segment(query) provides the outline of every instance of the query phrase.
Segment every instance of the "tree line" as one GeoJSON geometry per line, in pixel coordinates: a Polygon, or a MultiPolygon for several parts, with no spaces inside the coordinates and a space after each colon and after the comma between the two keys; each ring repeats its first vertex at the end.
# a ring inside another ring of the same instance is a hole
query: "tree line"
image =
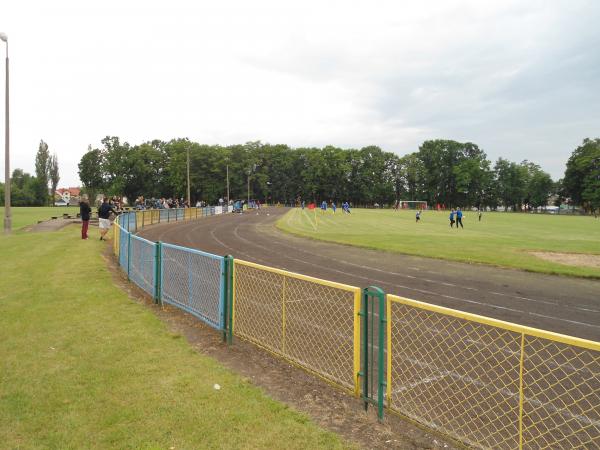
{"type": "MultiPolygon", "coordinates": [[[[60,179],[57,153],[50,155],[48,144],[41,139],[36,155],[35,164],[35,177],[18,168],[14,170],[11,176],[11,206],[46,206],[53,203],[54,196],[60,179]]],[[[0,204],[4,206],[4,184],[0,184],[0,204]]]]}
{"type": "MultiPolygon", "coordinates": [[[[417,151],[403,156],[372,146],[355,149],[346,149],[330,146],[322,148],[292,148],[286,145],[256,142],[227,146],[198,144],[187,139],[155,140],[133,146],[112,135],[102,139],[100,148],[89,147],[79,162],[79,176],[87,193],[93,198],[99,193],[128,197],[131,201],[138,197],[186,197],[187,187],[186,169],[188,153],[190,161],[190,189],[193,202],[200,200],[213,204],[227,196],[227,177],[231,199],[247,198],[249,186],[250,197],[269,202],[294,203],[299,199],[319,202],[323,200],[348,201],[355,205],[391,205],[397,200],[425,200],[431,205],[496,208],[503,205],[519,211],[525,205],[533,207],[546,206],[551,198],[556,205],[568,199],[588,210],[600,209],[600,139],[586,139],[572,153],[567,163],[564,179],[555,181],[533,161],[512,162],[502,157],[492,163],[483,150],[473,143],[448,140],[430,140],[423,142],[417,151]]],[[[52,184],[52,197],[58,182],[58,161],[55,155],[50,157],[46,143],[41,141],[36,158],[36,177],[17,169],[13,172],[12,201],[15,206],[46,204],[48,183],[52,184]]]]}
{"type": "Polygon", "coordinates": [[[186,197],[186,171],[188,152],[190,161],[190,188],[192,201],[201,200],[214,204],[219,198],[226,198],[226,180],[229,173],[230,199],[246,198],[249,188],[251,197],[272,202],[293,203],[299,199],[319,202],[323,200],[348,201],[356,205],[392,204],[397,200],[425,200],[431,205],[496,208],[503,205],[517,211],[527,204],[532,207],[545,206],[553,195],[559,203],[569,196],[580,205],[598,208],[598,188],[592,186],[596,179],[590,174],[582,176],[589,168],[589,151],[599,151],[600,140],[585,140],[583,146],[575,150],[569,160],[565,179],[556,182],[533,161],[513,162],[501,157],[493,164],[475,143],[462,143],[451,140],[430,140],[423,142],[418,151],[402,156],[371,146],[358,149],[345,149],[329,146],[322,148],[292,148],[286,145],[255,142],[232,146],[204,145],[185,139],[167,141],[155,140],[136,145],[120,141],[119,137],[107,137],[102,140],[102,147],[88,150],[79,163],[79,177],[89,193],[104,192],[110,195],[124,195],[130,199],[139,197],[186,197]]]}

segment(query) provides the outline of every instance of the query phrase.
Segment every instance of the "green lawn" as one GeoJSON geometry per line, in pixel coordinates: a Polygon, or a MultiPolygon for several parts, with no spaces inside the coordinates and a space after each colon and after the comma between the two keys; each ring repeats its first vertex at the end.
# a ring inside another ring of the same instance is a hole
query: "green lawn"
{"type": "MultiPolygon", "coordinates": [[[[69,206],[71,207],[11,207],[12,223],[12,229],[16,231],[28,225],[36,224],[38,221],[47,220],[54,216],[61,217],[63,213],[68,213],[72,215],[79,213],[79,207],[69,206]]],[[[0,207],[0,220],[3,223],[0,226],[3,230],[4,211],[4,207],[0,207]]]]}
{"type": "Polygon", "coordinates": [[[198,354],[181,336],[172,334],[150,309],[133,301],[114,284],[101,254],[105,244],[96,240],[81,241],[78,227],[70,227],[55,233],[18,233],[0,240],[0,415],[0,448],[75,448],[130,448],[184,449],[201,448],[340,448],[346,446],[337,436],[318,428],[306,417],[268,398],[259,390],[208,357],[198,354]],[[221,390],[213,389],[215,382],[222,386],[221,390]]]}
{"type": "Polygon", "coordinates": [[[600,255],[600,219],[581,216],[562,216],[510,213],[484,213],[480,223],[477,219],[477,212],[466,212],[463,219],[464,229],[457,230],[449,227],[448,212],[424,211],[420,224],[415,222],[415,211],[370,210],[354,209],[351,215],[343,214],[339,208],[337,213],[294,209],[278,221],[278,227],[287,232],[316,239],[408,254],[467,262],[475,262],[522,269],[538,272],[600,278],[600,268],[572,266],[546,261],[530,254],[529,251],[544,251],[600,255]]]}

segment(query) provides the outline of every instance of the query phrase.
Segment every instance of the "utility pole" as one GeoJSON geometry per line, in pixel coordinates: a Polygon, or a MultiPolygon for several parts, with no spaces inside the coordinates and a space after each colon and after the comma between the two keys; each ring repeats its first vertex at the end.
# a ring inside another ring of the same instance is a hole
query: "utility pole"
{"type": "Polygon", "coordinates": [[[187,151],[187,199],[188,207],[191,207],[190,188],[190,149],[188,144],[187,151]]]}
{"type": "Polygon", "coordinates": [[[5,186],[4,221],[4,233],[8,235],[11,233],[12,227],[11,202],[11,190],[10,167],[10,150],[9,127],[9,66],[8,39],[6,33],[0,33],[0,39],[6,43],[6,70],[5,83],[6,81],[5,92],[5,186]]]}
{"type": "Polygon", "coordinates": [[[227,205],[229,205],[230,196],[229,181],[229,177],[228,164],[226,167],[226,171],[227,189],[227,205]]]}

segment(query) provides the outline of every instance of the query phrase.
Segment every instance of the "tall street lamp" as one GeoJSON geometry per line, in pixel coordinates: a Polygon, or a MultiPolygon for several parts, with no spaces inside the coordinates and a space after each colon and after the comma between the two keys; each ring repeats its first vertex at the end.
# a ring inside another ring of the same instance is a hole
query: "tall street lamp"
{"type": "Polygon", "coordinates": [[[10,189],[11,185],[10,174],[10,161],[9,154],[10,156],[9,131],[9,65],[8,42],[8,36],[4,33],[0,32],[0,39],[6,43],[6,74],[5,78],[6,82],[5,101],[5,196],[4,219],[4,230],[5,234],[10,234],[12,226],[11,207],[11,196],[10,189]]]}
{"type": "Polygon", "coordinates": [[[188,144],[187,149],[187,199],[188,207],[191,207],[190,185],[190,148],[188,144]]]}

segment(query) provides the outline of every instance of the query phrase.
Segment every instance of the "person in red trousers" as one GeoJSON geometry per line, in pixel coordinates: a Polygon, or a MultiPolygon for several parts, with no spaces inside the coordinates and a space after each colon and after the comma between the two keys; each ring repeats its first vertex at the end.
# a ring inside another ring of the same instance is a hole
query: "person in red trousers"
{"type": "Polygon", "coordinates": [[[90,217],[91,211],[91,206],[90,208],[88,197],[84,194],[80,203],[80,215],[82,222],[82,226],[81,235],[83,240],[88,239],[88,235],[87,235],[90,217]]]}

